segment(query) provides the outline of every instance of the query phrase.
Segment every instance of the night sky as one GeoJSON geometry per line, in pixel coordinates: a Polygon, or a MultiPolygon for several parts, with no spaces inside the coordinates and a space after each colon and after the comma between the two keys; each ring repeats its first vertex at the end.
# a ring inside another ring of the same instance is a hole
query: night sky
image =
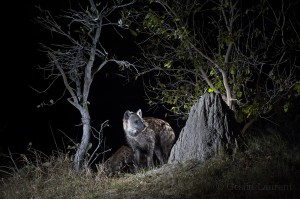
{"type": "MultiPolygon", "coordinates": [[[[28,1],[11,2],[10,5],[2,5],[2,14],[1,37],[2,41],[1,66],[1,98],[0,147],[2,152],[7,152],[8,148],[12,153],[26,153],[27,146],[31,141],[32,147],[49,154],[56,149],[54,142],[54,136],[60,150],[71,143],[59,130],[63,131],[70,137],[80,143],[81,133],[81,126],[75,126],[80,124],[80,115],[77,109],[70,105],[65,98],[59,101],[54,106],[43,106],[41,109],[36,107],[43,102],[48,103],[51,99],[56,100],[61,96],[63,89],[61,80],[51,89],[45,93],[39,94],[30,87],[40,90],[46,89],[50,82],[44,80],[42,71],[36,69],[38,65],[43,65],[47,63],[46,55],[38,51],[39,43],[51,38],[48,32],[38,25],[31,21],[38,15],[35,5],[40,5],[44,8],[54,12],[69,5],[69,1],[57,0],[53,1],[38,0],[28,1]],[[3,12],[4,9],[9,13],[3,12]]],[[[102,71],[100,71],[94,80],[91,90],[90,97],[90,110],[92,126],[99,128],[100,124],[108,119],[110,126],[105,129],[104,132],[107,147],[116,150],[120,145],[125,144],[124,133],[122,127],[122,121],[123,113],[127,110],[136,111],[141,107],[145,116],[162,117],[164,112],[154,111],[147,112],[148,108],[141,82],[126,83],[125,79],[115,75],[117,67],[113,65],[109,65],[102,71]]],[[[106,38],[109,43],[106,42],[105,47],[118,57],[125,58],[136,52],[130,39],[122,39],[111,34],[107,34],[106,38]]]]}

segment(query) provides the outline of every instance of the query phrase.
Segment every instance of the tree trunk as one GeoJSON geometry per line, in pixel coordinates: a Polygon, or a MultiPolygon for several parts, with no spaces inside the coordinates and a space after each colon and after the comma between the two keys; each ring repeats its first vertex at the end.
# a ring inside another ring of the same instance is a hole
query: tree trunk
{"type": "Polygon", "coordinates": [[[205,93],[190,110],[189,116],[185,126],[182,130],[177,141],[171,151],[168,163],[179,162],[183,163],[188,160],[195,159],[204,162],[211,157],[223,150],[231,152],[236,149],[237,145],[236,140],[236,134],[234,130],[235,124],[233,113],[222,99],[220,94],[210,93],[205,93]]]}
{"type": "Polygon", "coordinates": [[[87,152],[87,148],[90,141],[91,130],[90,125],[90,118],[88,108],[84,108],[82,112],[81,111],[83,129],[83,133],[80,145],[77,149],[75,156],[74,163],[73,167],[75,171],[79,171],[80,170],[82,165],[82,161],[83,161],[87,152]]]}

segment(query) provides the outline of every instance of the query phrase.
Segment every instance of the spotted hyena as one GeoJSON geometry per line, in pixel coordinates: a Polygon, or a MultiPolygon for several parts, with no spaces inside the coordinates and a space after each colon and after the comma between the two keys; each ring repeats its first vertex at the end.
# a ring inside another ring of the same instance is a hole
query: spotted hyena
{"type": "Polygon", "coordinates": [[[124,114],[123,119],[123,126],[126,136],[128,144],[130,145],[133,151],[134,155],[134,159],[138,166],[140,166],[141,160],[141,156],[143,153],[146,154],[147,166],[149,168],[153,166],[153,155],[155,154],[160,163],[161,164],[165,163],[168,157],[175,138],[174,132],[170,124],[163,120],[156,118],[143,118],[141,108],[135,113],[127,110],[124,114]]]}
{"type": "MultiPolygon", "coordinates": [[[[123,145],[108,159],[104,163],[106,170],[112,173],[124,172],[128,172],[130,173],[135,171],[137,165],[135,165],[134,159],[134,155],[132,150],[130,147],[123,145]]],[[[141,158],[140,156],[141,166],[146,166],[146,158],[144,154],[142,154],[141,158]]]]}
{"type": "Polygon", "coordinates": [[[108,159],[105,162],[105,168],[109,171],[113,173],[120,172],[118,171],[123,171],[127,172],[132,170],[133,166],[134,160],[133,152],[131,148],[127,146],[123,145],[108,159]]]}

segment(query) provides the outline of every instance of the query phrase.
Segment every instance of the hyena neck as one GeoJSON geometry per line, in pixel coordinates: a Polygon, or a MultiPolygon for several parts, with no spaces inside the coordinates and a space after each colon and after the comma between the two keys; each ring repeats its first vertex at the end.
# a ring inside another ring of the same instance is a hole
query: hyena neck
{"type": "Polygon", "coordinates": [[[136,131],[128,130],[126,131],[126,135],[130,138],[135,138],[140,134],[144,132],[148,129],[148,125],[145,124],[145,125],[144,129],[140,130],[141,131],[136,131]]]}
{"type": "Polygon", "coordinates": [[[133,138],[137,136],[138,134],[138,132],[133,130],[126,130],[126,135],[129,137],[133,138]]]}

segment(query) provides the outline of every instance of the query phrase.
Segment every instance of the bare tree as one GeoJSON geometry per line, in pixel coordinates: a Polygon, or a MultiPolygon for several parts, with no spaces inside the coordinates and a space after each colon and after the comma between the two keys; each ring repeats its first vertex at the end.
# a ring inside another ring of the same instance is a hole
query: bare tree
{"type": "Polygon", "coordinates": [[[67,10],[57,17],[53,17],[49,11],[38,8],[41,14],[36,18],[36,22],[52,33],[54,39],[58,37],[58,43],[47,46],[42,44],[42,51],[46,53],[49,60],[48,65],[40,68],[47,74],[46,78],[51,80],[50,87],[57,79],[62,79],[68,95],[67,101],[71,104],[80,112],[82,125],[82,138],[75,155],[74,162],[74,169],[78,172],[82,167],[82,162],[86,155],[91,136],[91,120],[89,110],[89,97],[91,86],[96,74],[105,66],[111,62],[118,64],[121,70],[128,68],[132,65],[129,62],[117,59],[112,57],[102,44],[100,39],[101,37],[102,29],[108,26],[116,27],[119,23],[110,21],[109,17],[120,9],[131,4],[132,2],[124,4],[116,4],[110,5],[115,1],[104,4],[95,4],[93,0],[89,0],[89,5],[80,8],[76,10],[72,9],[67,10]]]}
{"type": "Polygon", "coordinates": [[[300,89],[297,61],[300,40],[299,33],[296,28],[297,22],[295,2],[280,1],[276,3],[266,0],[253,3],[244,1],[222,0],[213,1],[181,0],[171,1],[167,0],[149,1],[135,7],[135,11],[131,10],[123,13],[122,21],[137,38],[138,43],[142,51],[142,58],[139,58],[140,64],[139,74],[134,78],[148,74],[152,74],[151,78],[144,78],[146,91],[149,97],[149,103],[154,106],[162,103],[171,111],[179,116],[186,116],[190,108],[199,97],[206,92],[212,92],[221,93],[228,106],[236,112],[237,119],[246,122],[245,129],[258,117],[265,117],[277,104],[286,108],[290,97],[295,95],[300,89]]]}

